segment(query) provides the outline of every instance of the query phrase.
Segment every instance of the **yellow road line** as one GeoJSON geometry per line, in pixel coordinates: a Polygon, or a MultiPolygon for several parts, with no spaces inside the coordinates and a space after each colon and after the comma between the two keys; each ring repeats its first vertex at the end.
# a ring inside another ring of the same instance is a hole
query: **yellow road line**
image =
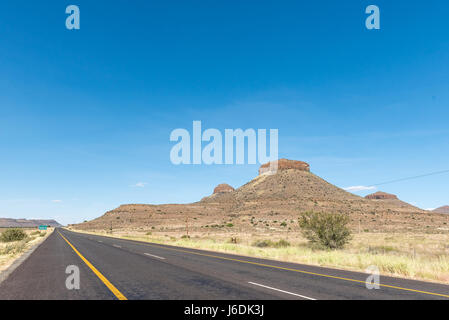
{"type": "MultiPolygon", "coordinates": [[[[196,255],[210,257],[218,259],[238,262],[248,264],[256,265],[271,268],[290,271],[299,273],[312,275],[329,278],[365,284],[365,281],[335,276],[317,273],[302,270],[283,267],[249,261],[232,258],[230,258],[208,254],[200,253],[187,250],[172,248],[160,245],[147,243],[142,241],[125,239],[109,236],[103,236],[95,235],[97,236],[123,240],[124,241],[130,241],[149,246],[173,251],[188,253],[196,255]]],[[[391,288],[404,291],[413,292],[442,297],[449,298],[449,295],[412,289],[389,285],[383,284],[378,284],[382,287],[391,288]]],[[[71,232],[77,232],[72,230],[71,230],[71,232]]],[[[84,233],[78,232],[82,234],[84,233]]]]}
{"type": "MultiPolygon", "coordinates": [[[[175,251],[193,254],[196,255],[210,257],[219,259],[232,261],[249,264],[272,268],[296,272],[306,274],[335,279],[348,281],[365,284],[365,281],[347,278],[317,273],[302,270],[283,267],[243,260],[238,259],[219,256],[194,252],[187,250],[178,249],[152,244],[140,242],[148,246],[155,247],[175,251]]],[[[418,290],[389,285],[384,284],[380,284],[381,287],[391,288],[406,291],[420,293],[424,294],[444,297],[449,299],[449,295],[437,293],[418,290]]]]}
{"type": "Polygon", "coordinates": [[[59,234],[69,245],[78,255],[97,276],[106,286],[119,300],[127,300],[127,299],[113,284],[96,269],[79,251],[65,238],[62,234],[58,232],[59,234]]]}

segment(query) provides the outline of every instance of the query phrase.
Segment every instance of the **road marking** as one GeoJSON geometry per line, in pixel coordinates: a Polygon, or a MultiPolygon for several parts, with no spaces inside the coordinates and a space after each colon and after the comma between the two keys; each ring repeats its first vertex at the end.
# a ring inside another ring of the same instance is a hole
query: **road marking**
{"type": "Polygon", "coordinates": [[[121,246],[114,244],[112,245],[117,248],[121,248],[121,246]]]}
{"type": "Polygon", "coordinates": [[[162,257],[155,255],[147,253],[144,253],[145,255],[153,257],[164,260],[166,258],[162,257]]]}
{"type": "MultiPolygon", "coordinates": [[[[140,241],[134,240],[121,239],[148,246],[158,248],[174,251],[188,253],[195,255],[210,257],[223,260],[240,262],[241,263],[256,265],[265,267],[272,268],[306,274],[329,278],[347,281],[359,283],[365,285],[366,281],[347,278],[317,273],[302,270],[283,267],[243,260],[232,258],[223,257],[210,254],[206,254],[180,249],[172,248],[164,246],[153,244],[148,243],[140,241]]],[[[383,284],[378,285],[382,287],[395,289],[404,291],[413,292],[424,294],[449,298],[449,294],[443,294],[412,289],[389,285],[383,284]]],[[[102,235],[106,237],[117,239],[116,237],[102,235]]]]}
{"type": "MultiPolygon", "coordinates": [[[[273,268],[281,270],[285,270],[299,273],[312,275],[329,278],[347,281],[359,283],[366,284],[366,281],[347,278],[317,273],[302,270],[283,267],[266,264],[249,261],[232,258],[223,257],[209,254],[205,254],[186,250],[172,248],[140,242],[145,245],[158,248],[174,251],[188,253],[195,255],[210,257],[218,259],[230,261],[234,261],[247,264],[256,265],[264,267],[273,268]]],[[[406,291],[420,293],[424,294],[444,297],[449,299],[449,295],[412,289],[395,286],[383,284],[379,284],[379,286],[389,288],[406,291]]]]}
{"type": "Polygon", "coordinates": [[[119,300],[127,300],[127,299],[114,285],[97,270],[80,252],[65,238],[62,234],[58,232],[59,234],[69,245],[85,263],[106,286],[119,300]]]}
{"type": "Polygon", "coordinates": [[[279,289],[271,287],[256,283],[252,282],[247,282],[250,284],[273,290],[292,295],[300,297],[305,299],[312,300],[316,300],[316,299],[302,295],[279,289]]]}
{"type": "Polygon", "coordinates": [[[104,242],[100,240],[98,242],[102,243],[104,242]]]}

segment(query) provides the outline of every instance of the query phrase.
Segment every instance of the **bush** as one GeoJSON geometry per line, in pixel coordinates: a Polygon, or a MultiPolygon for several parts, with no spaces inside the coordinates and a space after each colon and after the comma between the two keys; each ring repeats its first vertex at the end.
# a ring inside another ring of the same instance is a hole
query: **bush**
{"type": "Polygon", "coordinates": [[[5,255],[21,253],[23,251],[24,251],[26,245],[26,241],[24,240],[11,244],[8,245],[3,248],[0,248],[0,255],[5,255]]]}
{"type": "Polygon", "coordinates": [[[277,242],[274,242],[270,240],[259,240],[255,241],[252,245],[256,247],[263,248],[271,247],[276,248],[281,248],[290,246],[290,243],[287,241],[282,239],[277,242]]]}
{"type": "Polygon", "coordinates": [[[4,242],[8,242],[19,241],[24,239],[28,236],[27,235],[22,229],[15,228],[11,228],[13,229],[8,229],[3,232],[0,236],[0,241],[4,242]]]}
{"type": "Polygon", "coordinates": [[[279,248],[284,247],[289,247],[290,245],[291,244],[287,241],[283,239],[279,240],[276,244],[275,242],[275,247],[279,248]]]}
{"type": "Polygon", "coordinates": [[[310,212],[302,213],[299,219],[299,224],[302,230],[302,235],[312,243],[328,249],[339,249],[344,247],[351,239],[351,233],[348,225],[350,220],[348,216],[344,214],[324,213],[310,212]]]}
{"type": "Polygon", "coordinates": [[[253,246],[261,248],[270,247],[272,246],[273,242],[270,240],[258,240],[253,243],[253,246]]]}

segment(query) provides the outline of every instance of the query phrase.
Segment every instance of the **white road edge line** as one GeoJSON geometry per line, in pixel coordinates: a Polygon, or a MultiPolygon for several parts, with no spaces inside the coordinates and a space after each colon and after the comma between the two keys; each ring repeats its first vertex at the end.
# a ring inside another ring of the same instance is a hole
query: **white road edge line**
{"type": "Polygon", "coordinates": [[[114,244],[113,245],[114,247],[121,248],[121,246],[114,244]]]}
{"type": "Polygon", "coordinates": [[[305,299],[312,300],[318,300],[316,299],[302,295],[290,292],[275,288],[271,287],[256,283],[252,282],[247,282],[250,284],[258,286],[269,289],[277,291],[288,294],[300,297],[305,299]]]}
{"type": "Polygon", "coordinates": [[[145,255],[153,257],[164,260],[166,258],[158,256],[152,254],[146,253],[144,253],[145,255]]]}

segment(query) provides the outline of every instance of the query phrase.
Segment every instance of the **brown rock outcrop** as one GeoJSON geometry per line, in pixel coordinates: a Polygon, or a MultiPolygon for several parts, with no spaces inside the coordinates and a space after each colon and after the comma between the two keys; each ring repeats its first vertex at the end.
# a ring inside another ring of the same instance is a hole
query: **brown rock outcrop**
{"type": "Polygon", "coordinates": [[[231,186],[227,184],[220,184],[214,188],[214,192],[212,193],[217,194],[233,192],[235,189],[231,186]]]}
{"type": "Polygon", "coordinates": [[[366,196],[365,198],[367,199],[382,200],[394,199],[398,199],[396,195],[391,194],[383,192],[377,192],[366,196]]]}
{"type": "Polygon", "coordinates": [[[449,206],[443,206],[434,210],[433,211],[433,212],[438,213],[449,214],[449,206]]]}
{"type": "MultiPolygon", "coordinates": [[[[308,163],[301,161],[291,160],[285,159],[282,159],[278,160],[278,166],[277,171],[282,170],[293,169],[310,172],[310,166],[308,163]]],[[[270,172],[270,166],[271,162],[270,162],[263,164],[259,169],[259,175],[264,174],[262,173],[270,172]]]]}

